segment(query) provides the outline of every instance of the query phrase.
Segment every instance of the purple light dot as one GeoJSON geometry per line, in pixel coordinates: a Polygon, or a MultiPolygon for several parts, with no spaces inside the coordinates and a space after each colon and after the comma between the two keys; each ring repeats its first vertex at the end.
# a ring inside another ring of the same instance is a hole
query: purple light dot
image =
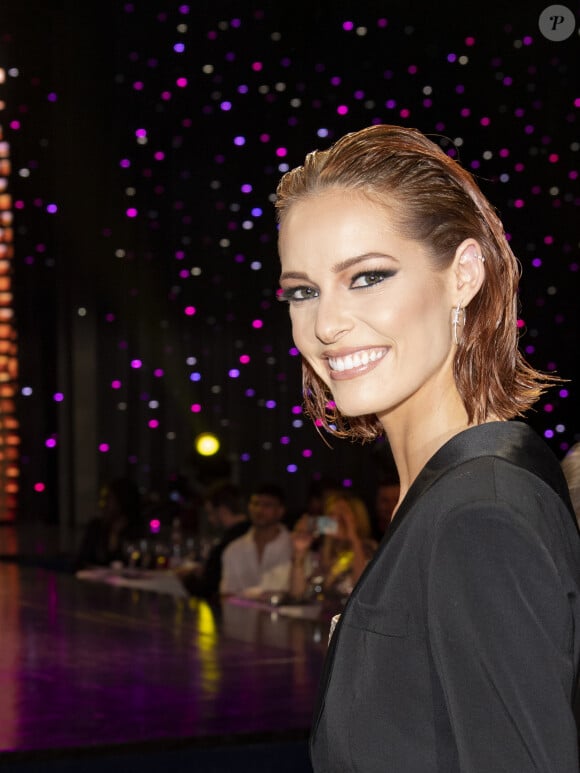
{"type": "Polygon", "coordinates": [[[252,323],[252,327],[256,329],[259,329],[263,327],[263,321],[259,319],[255,319],[252,323]]]}
{"type": "Polygon", "coordinates": [[[16,120],[12,120],[9,125],[12,130],[16,130],[20,129],[21,126],[20,121],[16,120]]]}
{"type": "Polygon", "coordinates": [[[150,521],[149,525],[150,533],[154,534],[159,533],[161,527],[161,523],[159,519],[155,518],[150,521]]]}
{"type": "Polygon", "coordinates": [[[139,138],[143,138],[147,136],[147,130],[143,128],[140,128],[135,131],[135,136],[139,138]]]}
{"type": "Polygon", "coordinates": [[[548,439],[552,438],[554,437],[554,433],[553,430],[549,429],[544,432],[544,436],[548,439]]]}
{"type": "Polygon", "coordinates": [[[352,31],[354,28],[354,23],[351,21],[344,21],[342,25],[343,30],[348,31],[352,31]]]}
{"type": "Polygon", "coordinates": [[[473,46],[475,43],[475,38],[470,36],[464,40],[466,46],[473,46]]]}
{"type": "Polygon", "coordinates": [[[293,473],[297,472],[298,468],[296,464],[288,464],[286,468],[288,473],[293,473]]]}
{"type": "Polygon", "coordinates": [[[47,95],[47,100],[50,102],[56,102],[58,98],[57,94],[53,92],[52,92],[47,95]]]}
{"type": "Polygon", "coordinates": [[[253,217],[258,217],[262,216],[263,212],[263,210],[262,209],[258,207],[254,207],[253,209],[252,207],[251,213],[253,217]]]}
{"type": "Polygon", "coordinates": [[[353,483],[352,479],[345,478],[342,483],[343,487],[348,488],[352,487],[353,483]]]}
{"type": "Polygon", "coordinates": [[[447,61],[451,63],[455,62],[457,58],[456,54],[452,53],[451,53],[447,55],[447,61]]]}
{"type": "Polygon", "coordinates": [[[255,61],[257,62],[252,63],[251,68],[252,66],[252,70],[256,72],[260,72],[263,68],[263,64],[261,62],[255,61]]]}
{"type": "Polygon", "coordinates": [[[299,351],[296,347],[291,347],[289,350],[290,357],[291,356],[299,356],[300,352],[299,351]]]}
{"type": "Polygon", "coordinates": [[[45,442],[45,446],[48,448],[52,448],[56,447],[57,443],[57,441],[53,438],[48,438],[45,442]]]}
{"type": "Polygon", "coordinates": [[[527,46],[531,45],[533,42],[533,38],[530,36],[524,36],[522,40],[523,44],[527,46]]]}
{"type": "Polygon", "coordinates": [[[530,355],[534,353],[535,351],[535,346],[531,345],[527,345],[525,348],[525,350],[526,354],[530,355]]]}
{"type": "Polygon", "coordinates": [[[228,373],[229,377],[234,379],[239,377],[240,375],[240,371],[237,369],[230,369],[228,373]]]}
{"type": "Polygon", "coordinates": [[[185,45],[182,43],[176,43],[173,48],[173,50],[177,53],[183,53],[185,50],[185,45]]]}
{"type": "Polygon", "coordinates": [[[267,400],[265,403],[265,407],[269,409],[272,409],[276,407],[276,401],[274,400],[267,400]]]}
{"type": "Polygon", "coordinates": [[[550,245],[553,244],[554,240],[553,236],[549,235],[548,235],[544,237],[544,240],[543,240],[546,245],[550,245]]]}
{"type": "Polygon", "coordinates": [[[165,153],[162,151],[158,151],[154,153],[154,159],[158,161],[161,161],[165,159],[165,153]]]}
{"type": "Polygon", "coordinates": [[[291,412],[294,414],[301,414],[302,412],[302,407],[298,405],[296,405],[292,407],[291,412]]]}
{"type": "Polygon", "coordinates": [[[314,421],[315,426],[320,428],[321,427],[323,426],[323,422],[322,419],[318,418],[314,421]]]}
{"type": "Polygon", "coordinates": [[[176,83],[177,87],[182,88],[183,88],[187,87],[188,83],[188,79],[184,77],[180,77],[176,79],[176,83]]]}
{"type": "Polygon", "coordinates": [[[137,81],[133,83],[133,89],[137,91],[139,91],[143,90],[144,86],[144,83],[141,81],[137,81]]]}
{"type": "Polygon", "coordinates": [[[193,316],[196,312],[196,308],[193,306],[186,306],[184,310],[185,315],[189,316],[193,316]]]}
{"type": "Polygon", "coordinates": [[[247,194],[251,193],[253,189],[251,184],[246,184],[241,185],[241,192],[245,194],[247,194]]]}
{"type": "Polygon", "coordinates": [[[201,412],[201,405],[197,403],[193,403],[195,404],[192,404],[190,409],[192,413],[197,413],[201,412]]]}
{"type": "Polygon", "coordinates": [[[232,103],[229,101],[225,101],[220,104],[221,111],[227,112],[231,110],[232,108],[232,103]]]}
{"type": "Polygon", "coordinates": [[[139,359],[133,359],[130,364],[131,368],[136,369],[140,369],[142,366],[142,361],[139,359]]]}
{"type": "Polygon", "coordinates": [[[117,390],[121,388],[122,387],[122,383],[121,381],[116,379],[111,382],[111,388],[117,390]]]}
{"type": "Polygon", "coordinates": [[[400,116],[403,118],[408,118],[410,115],[410,110],[406,108],[402,108],[400,112],[400,116]]]}
{"type": "Polygon", "coordinates": [[[62,402],[64,399],[64,394],[59,392],[58,392],[53,395],[53,400],[56,402],[62,402]]]}
{"type": "Polygon", "coordinates": [[[491,120],[489,117],[485,116],[480,119],[480,124],[483,126],[489,126],[491,122],[491,120]]]}
{"type": "Polygon", "coordinates": [[[254,397],[255,395],[255,390],[251,388],[250,388],[245,391],[245,396],[248,397],[254,397]]]}
{"type": "Polygon", "coordinates": [[[526,205],[525,204],[524,200],[520,199],[516,199],[514,202],[514,206],[517,208],[522,208],[526,205]]]}
{"type": "Polygon", "coordinates": [[[199,382],[201,379],[201,374],[198,372],[192,372],[189,377],[192,382],[199,382]]]}
{"type": "Polygon", "coordinates": [[[303,457],[308,458],[312,457],[313,453],[312,450],[308,449],[304,449],[302,452],[303,457]]]}
{"type": "Polygon", "coordinates": [[[344,115],[348,114],[349,110],[348,106],[344,105],[339,105],[337,108],[337,113],[340,115],[344,115]]]}
{"type": "Polygon", "coordinates": [[[133,218],[137,217],[139,211],[135,208],[131,207],[126,210],[126,216],[129,218],[133,218]]]}
{"type": "Polygon", "coordinates": [[[129,159],[122,159],[120,162],[120,166],[123,168],[129,168],[131,165],[131,163],[129,159]]]}
{"type": "Polygon", "coordinates": [[[179,271],[179,277],[182,279],[188,279],[190,275],[190,273],[187,269],[183,269],[179,271]]]}
{"type": "Polygon", "coordinates": [[[377,20],[377,26],[380,28],[385,28],[388,24],[388,20],[385,18],[381,18],[377,20]]]}
{"type": "Polygon", "coordinates": [[[567,389],[561,389],[559,392],[559,396],[562,398],[567,398],[569,395],[569,393],[567,389]]]}
{"type": "Polygon", "coordinates": [[[290,444],[291,440],[290,437],[286,436],[282,436],[280,439],[280,443],[283,445],[287,445],[290,444]]]}
{"type": "Polygon", "coordinates": [[[149,428],[153,428],[152,429],[158,428],[159,424],[159,421],[156,419],[150,419],[148,423],[149,428]]]}
{"type": "Polygon", "coordinates": [[[394,99],[390,99],[385,102],[385,106],[389,109],[394,109],[396,106],[396,102],[394,99]]]}
{"type": "Polygon", "coordinates": [[[542,260],[539,258],[534,258],[532,261],[532,266],[536,268],[540,267],[542,264],[542,260]]]}
{"type": "Polygon", "coordinates": [[[259,139],[262,143],[266,143],[270,141],[271,138],[269,134],[265,133],[261,133],[263,134],[260,134],[259,139]]]}
{"type": "Polygon", "coordinates": [[[241,146],[245,145],[246,139],[242,136],[236,136],[233,141],[235,146],[241,146]]]}
{"type": "Polygon", "coordinates": [[[240,363],[244,364],[248,364],[249,363],[251,359],[249,355],[245,354],[243,355],[241,355],[239,359],[240,363]]]}
{"type": "Polygon", "coordinates": [[[171,99],[171,92],[167,91],[163,91],[161,94],[161,98],[165,101],[167,101],[171,99]]]}
{"type": "Polygon", "coordinates": [[[240,456],[240,460],[245,462],[250,461],[251,457],[252,456],[248,453],[242,453],[240,456]]]}
{"type": "Polygon", "coordinates": [[[108,443],[100,443],[98,447],[99,452],[103,453],[107,453],[109,451],[110,447],[108,443]]]}
{"type": "Polygon", "coordinates": [[[530,134],[532,134],[535,130],[534,126],[532,125],[526,125],[524,128],[524,132],[529,135],[530,134]]]}
{"type": "Polygon", "coordinates": [[[164,373],[163,369],[158,368],[153,371],[153,373],[154,377],[159,378],[163,377],[164,373]]]}
{"type": "Polygon", "coordinates": [[[280,147],[275,150],[276,156],[277,156],[282,158],[287,156],[288,150],[284,147],[280,147]]]}
{"type": "Polygon", "coordinates": [[[548,403],[544,406],[544,411],[548,413],[549,413],[553,412],[554,408],[554,407],[552,404],[548,403]]]}

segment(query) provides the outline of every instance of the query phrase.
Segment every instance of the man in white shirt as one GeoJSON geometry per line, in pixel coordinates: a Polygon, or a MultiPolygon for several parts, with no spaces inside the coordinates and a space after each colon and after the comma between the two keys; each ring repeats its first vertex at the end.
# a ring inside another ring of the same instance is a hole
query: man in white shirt
{"type": "Polygon", "coordinates": [[[248,505],[248,512],[252,526],[246,534],[230,543],[222,555],[222,576],[220,591],[222,595],[235,594],[256,595],[264,591],[286,591],[289,585],[289,575],[288,568],[292,553],[292,540],[289,532],[281,522],[285,514],[284,497],[281,489],[274,485],[263,485],[251,495],[248,505]]]}

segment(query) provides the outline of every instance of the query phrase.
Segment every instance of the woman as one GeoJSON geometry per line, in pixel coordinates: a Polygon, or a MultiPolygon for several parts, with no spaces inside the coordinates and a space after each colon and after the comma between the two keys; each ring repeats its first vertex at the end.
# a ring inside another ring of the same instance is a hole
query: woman
{"type": "Polygon", "coordinates": [[[525,423],[506,420],[523,415],[552,380],[531,368],[517,351],[517,266],[500,221],[470,175],[417,130],[377,125],[344,137],[326,152],[315,152],[281,179],[277,194],[282,299],[289,302],[294,340],[302,355],[305,404],[311,416],[333,434],[367,441],[386,433],[400,478],[400,499],[385,538],[352,593],[331,640],[311,740],[311,756],[316,773],[359,771],[366,773],[497,773],[578,772],[577,734],[572,709],[580,649],[580,544],[559,462],[525,423]]]}
{"type": "Polygon", "coordinates": [[[290,578],[290,595],[297,600],[307,596],[312,575],[321,576],[320,592],[325,596],[345,599],[350,593],[376,549],[376,544],[371,538],[371,525],[366,506],[362,499],[349,493],[337,493],[329,496],[325,502],[324,529],[320,525],[320,519],[307,516],[300,518],[292,533],[293,544],[292,567],[290,578]],[[320,544],[316,556],[311,550],[319,536],[320,544]]]}

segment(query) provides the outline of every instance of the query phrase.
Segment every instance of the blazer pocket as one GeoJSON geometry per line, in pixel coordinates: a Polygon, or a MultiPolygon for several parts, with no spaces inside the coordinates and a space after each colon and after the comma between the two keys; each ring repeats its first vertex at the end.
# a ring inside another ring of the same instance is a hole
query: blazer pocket
{"type": "Polygon", "coordinates": [[[384,636],[404,638],[409,635],[410,621],[410,615],[407,609],[391,602],[382,604],[369,604],[354,598],[350,608],[348,618],[342,622],[354,627],[384,636]]]}

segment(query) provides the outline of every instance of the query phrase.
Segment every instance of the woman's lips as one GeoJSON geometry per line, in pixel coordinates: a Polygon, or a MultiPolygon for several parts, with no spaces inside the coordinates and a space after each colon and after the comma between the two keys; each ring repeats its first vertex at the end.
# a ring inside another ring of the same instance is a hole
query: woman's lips
{"type": "Polygon", "coordinates": [[[384,358],[390,349],[383,347],[373,347],[367,349],[357,350],[351,353],[338,356],[328,356],[327,359],[331,378],[334,380],[342,380],[352,378],[368,372],[374,369],[384,358]]]}

